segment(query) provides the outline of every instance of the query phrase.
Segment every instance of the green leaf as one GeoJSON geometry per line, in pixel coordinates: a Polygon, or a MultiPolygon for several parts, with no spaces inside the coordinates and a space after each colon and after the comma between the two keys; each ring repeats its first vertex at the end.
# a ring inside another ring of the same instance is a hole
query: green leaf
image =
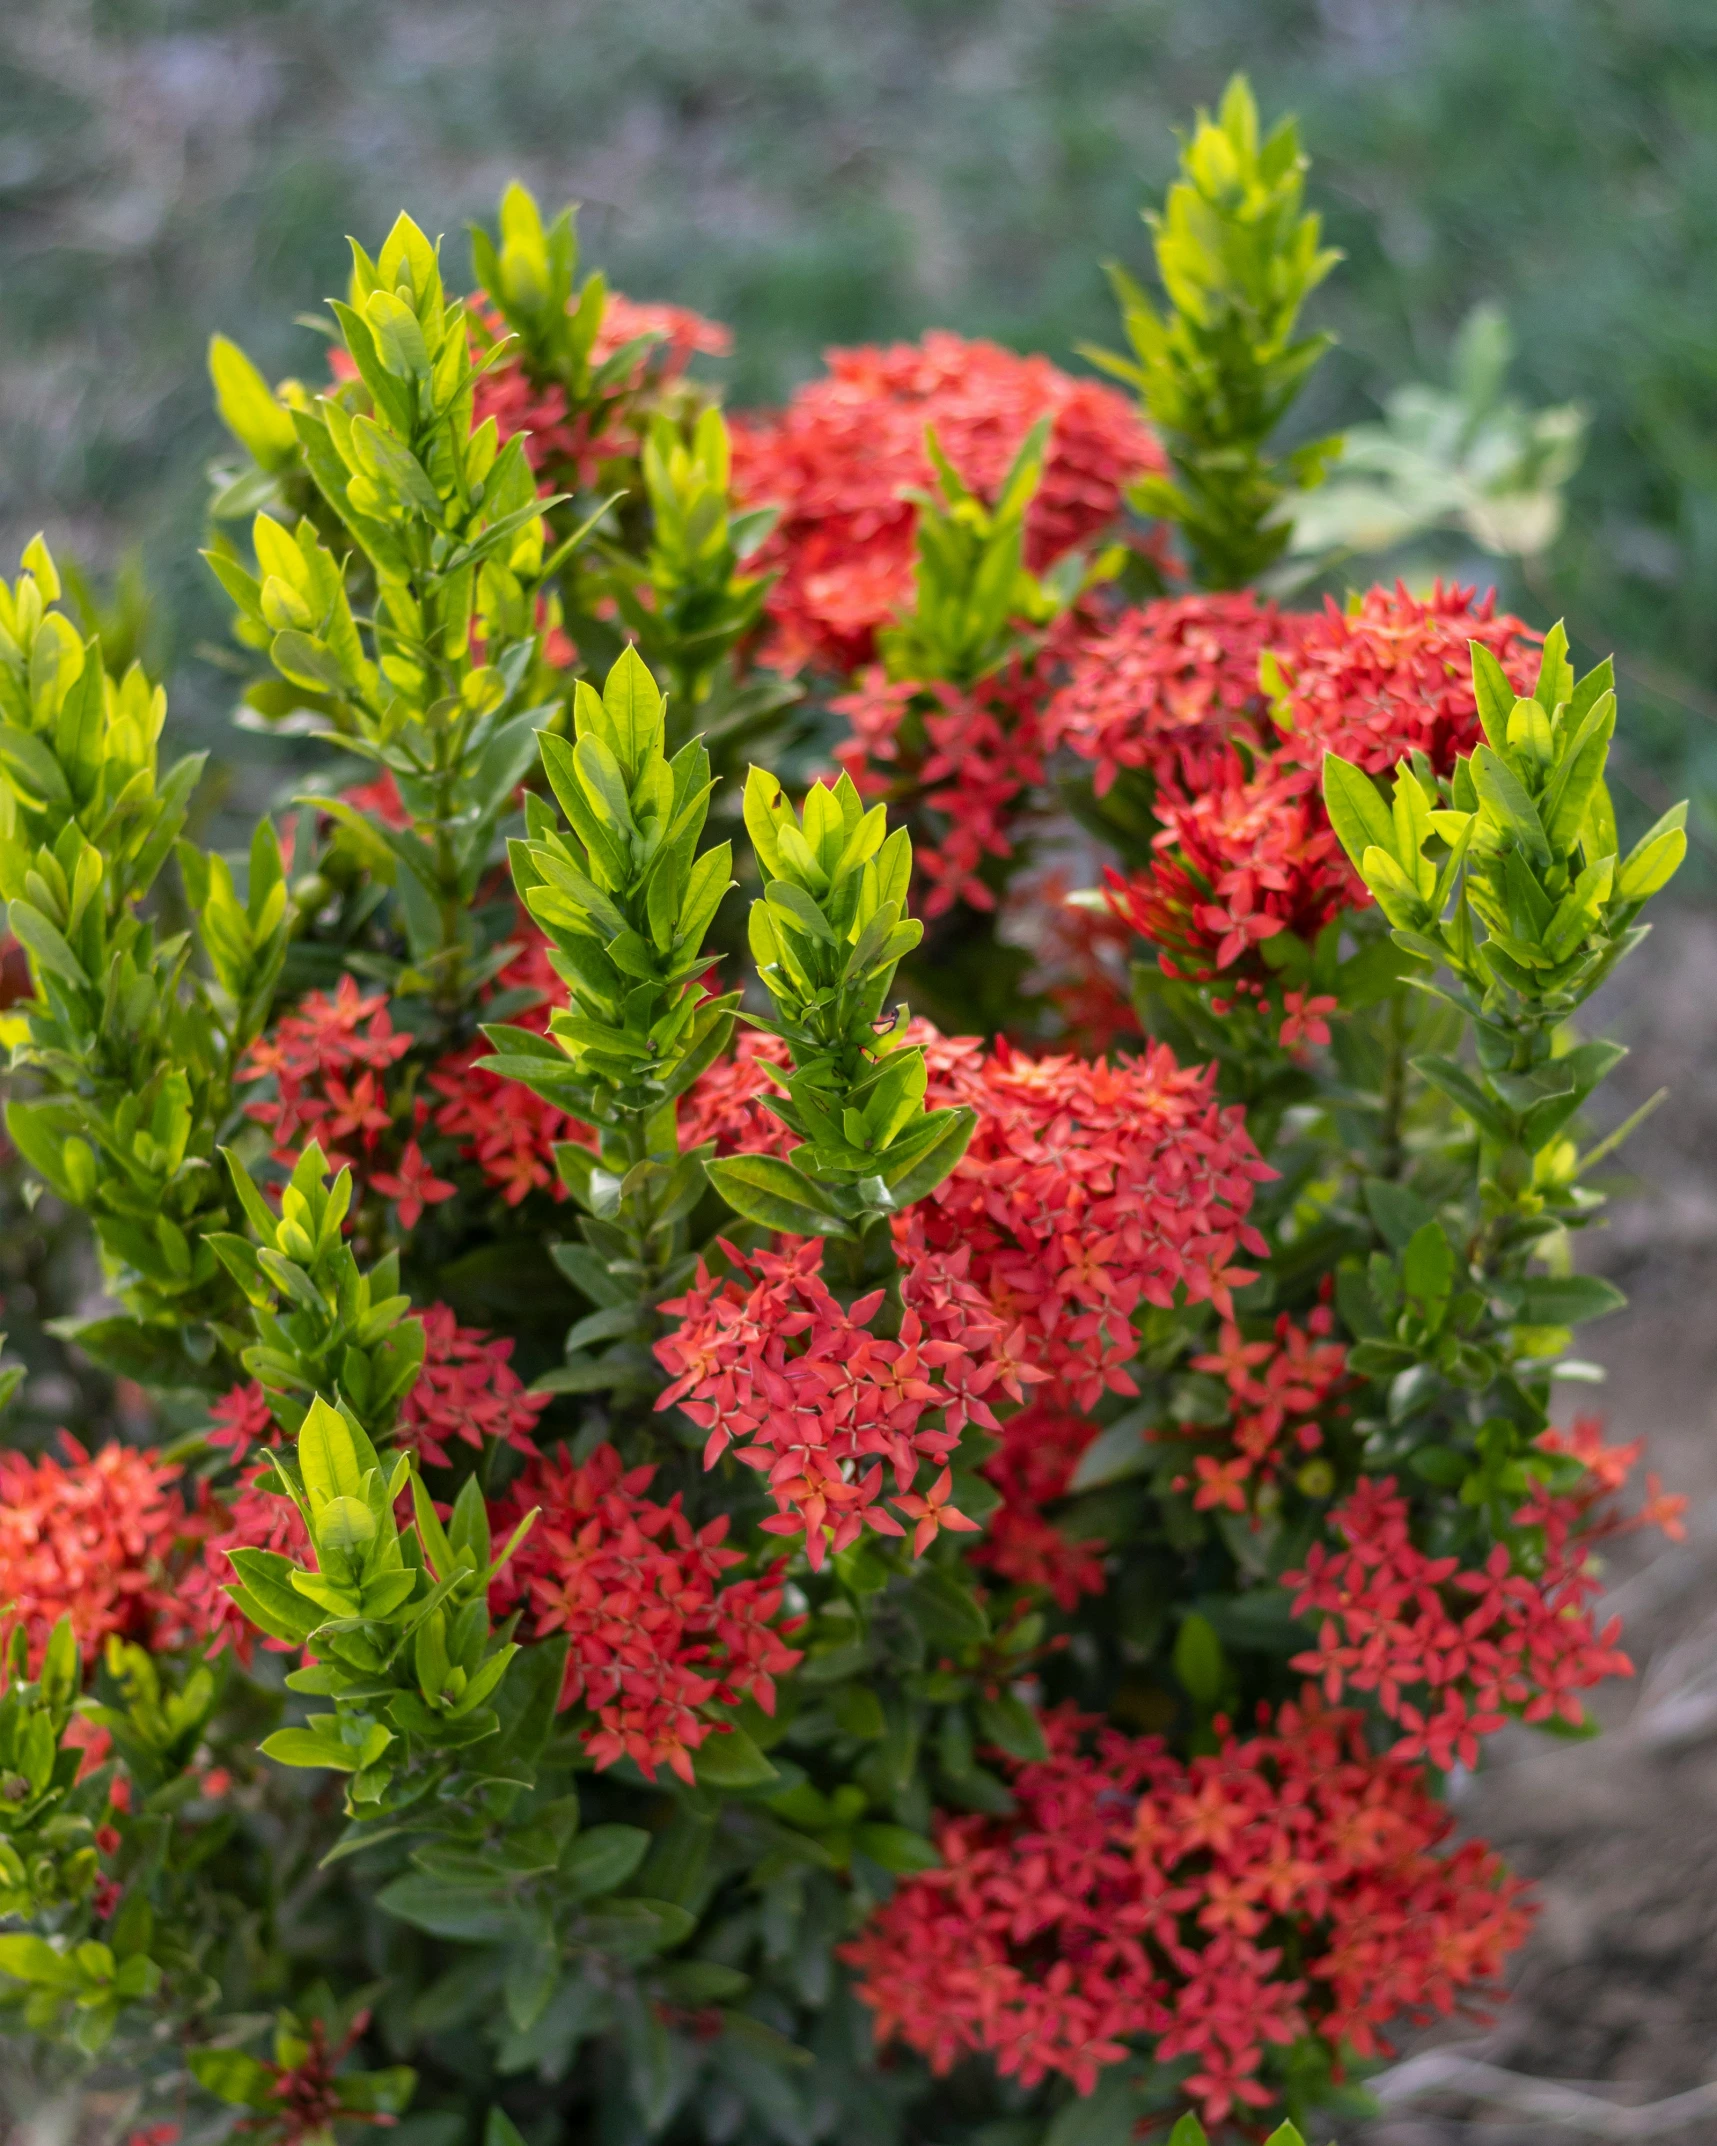
{"type": "Polygon", "coordinates": [[[296,628],[288,628],[276,633],[270,646],[270,656],[277,670],[290,681],[311,690],[343,698],[350,690],[351,684],[340,661],[327,643],[296,628]]]}
{"type": "Polygon", "coordinates": [[[575,1898],[587,1899],[614,1891],[636,1872],[650,1846],[650,1834],[639,1827],[604,1823],[581,1832],[560,1862],[560,1878],[575,1898]]]}
{"type": "MultiPolygon", "coordinates": [[[[1062,2109],[1043,2135],[1042,2146],[1133,2146],[1145,2105],[1131,2066],[1118,2064],[1102,2070],[1091,2093],[1075,2099],[1062,2109]]],[[[1181,2124],[1191,2123],[1195,2129],[1184,2136],[1178,2125],[1168,2146],[1205,2146],[1204,2134],[1192,2117],[1185,2117],[1181,2124]]]]}
{"type": "Polygon", "coordinates": [[[1434,1328],[1439,1324],[1451,1290],[1455,1267],[1454,1255],[1440,1225],[1433,1220],[1422,1225],[1409,1240],[1403,1255],[1403,1284],[1407,1298],[1416,1300],[1427,1324],[1434,1328]]]}
{"type": "Polygon", "coordinates": [[[270,2069],[257,2059],[240,2051],[204,2048],[190,2050],[185,2061],[198,2083],[219,2100],[232,2105],[266,2109],[273,2103],[274,2076],[270,2069]]]}
{"type": "Polygon", "coordinates": [[[1495,821],[1515,836],[1534,863],[1546,868],[1552,863],[1551,849],[1538,811],[1515,772],[1499,754],[1484,746],[1476,747],[1471,760],[1473,779],[1479,795],[1495,821]]]}
{"type": "Polygon", "coordinates": [[[1506,741],[1509,718],[1517,697],[1495,654],[1475,639],[1469,643],[1473,686],[1478,713],[1485,736],[1493,749],[1501,750],[1506,741]]]}
{"type": "Polygon", "coordinates": [[[1094,1489],[1142,1472],[1150,1465],[1151,1450],[1145,1439],[1145,1426],[1136,1410],[1101,1432],[1083,1452],[1068,1484],[1068,1489],[1075,1492],[1094,1489]]]}
{"type": "Polygon", "coordinates": [[[1325,753],[1322,778],[1323,795],[1331,824],[1355,869],[1360,871],[1367,848],[1378,847],[1393,859],[1396,850],[1393,816],[1370,777],[1334,753],[1325,753]]]}
{"type": "Polygon", "coordinates": [[[1173,1664],[1176,1676],[1194,1702],[1205,1709],[1214,1707],[1221,1693],[1226,1673],[1222,1647],[1214,1628],[1207,1618],[1193,1611],[1183,1620],[1173,1648],[1173,1664]]]}
{"type": "Polygon", "coordinates": [[[602,702],[613,728],[615,751],[630,780],[635,781],[647,755],[660,747],[665,720],[663,697],[635,646],[628,644],[609,672],[603,688],[602,702]]]}
{"type": "Polygon", "coordinates": [[[533,1924],[527,1910],[515,1902],[504,1883],[463,1884],[414,1872],[392,1881],[376,1895],[377,1904],[394,1916],[437,1937],[466,1942],[527,1942],[533,1924]]]}
{"type": "Polygon", "coordinates": [[[1364,1181],[1363,1193],[1368,1211],[1379,1232],[1392,1251],[1403,1252],[1416,1233],[1432,1222],[1432,1212],[1426,1202],[1408,1188],[1385,1179],[1369,1178],[1364,1181]]]}
{"type": "Polygon", "coordinates": [[[1560,703],[1569,700],[1574,688],[1573,670],[1567,654],[1568,643],[1563,621],[1557,621],[1546,631],[1533,697],[1548,717],[1560,703]]]}
{"type": "Polygon", "coordinates": [[[1621,866],[1616,883],[1616,896],[1626,902],[1640,902],[1660,890],[1679,868],[1686,854],[1687,842],[1684,827],[1688,807],[1684,800],[1664,814],[1635,846],[1621,866]]]}
{"type": "Polygon", "coordinates": [[[1505,1143],[1511,1136],[1512,1128],[1499,1103],[1492,1100],[1466,1070],[1453,1061],[1439,1056],[1427,1055],[1410,1060],[1413,1069],[1457,1104],[1490,1139],[1505,1143]]]}
{"type": "Polygon", "coordinates": [[[61,933],[39,909],[23,899],[13,899],[8,906],[8,919],[12,933],[34,958],[39,968],[56,975],[78,987],[88,989],[90,981],[83,967],[61,933]]]}
{"type": "Polygon", "coordinates": [[[348,1772],[356,1771],[361,1763],[361,1752],[356,1748],[343,1745],[308,1729],[289,1728],[276,1731],[259,1745],[262,1754],[280,1764],[297,1769],[329,1769],[348,1772]]]}
{"type": "Polygon", "coordinates": [[[802,1236],[848,1235],[850,1225],[842,1218],[829,1212],[821,1199],[820,1188],[783,1158],[761,1155],[744,1155],[707,1162],[706,1172],[713,1186],[734,1211],[771,1229],[802,1236]]]}
{"type": "Polygon", "coordinates": [[[76,1967],[42,1937],[28,1934],[0,1935],[0,1973],[24,1982],[60,1986],[76,1979],[76,1967]]]}
{"type": "Polygon", "coordinates": [[[933,1567],[922,1570],[915,1576],[908,1600],[912,1616],[932,1643],[953,1646],[980,1644],[989,1637],[990,1623],[982,1607],[952,1574],[933,1567]]]}
{"type": "Polygon", "coordinates": [[[277,1553],[242,1546],[229,1553],[229,1559],[239,1576],[239,1585],[228,1590],[237,1606],[262,1632],[300,1646],[325,1619],[292,1587],[291,1576],[295,1568],[289,1559],[277,1553]]]}
{"type": "Polygon", "coordinates": [[[255,365],[236,344],[218,334],[210,339],[208,363],[220,416],[230,431],[262,467],[273,471],[284,467],[296,457],[297,436],[291,413],[279,403],[255,365]]]}
{"type": "Polygon", "coordinates": [[[894,1875],[908,1876],[939,1866],[941,1859],[933,1844],[922,1835],[897,1824],[866,1822],[855,1827],[853,1838],[855,1849],[894,1875]]]}
{"type": "Polygon", "coordinates": [[[733,1728],[707,1737],[694,1754],[694,1768],[699,1785],[715,1789],[743,1789],[780,1779],[779,1773],[744,1730],[733,1728]]]}
{"type": "Polygon", "coordinates": [[[0,763],[25,801],[40,806],[52,805],[67,809],[73,801],[64,769],[43,738],[12,725],[0,725],[0,763]]]}
{"type": "Polygon", "coordinates": [[[979,1698],[976,1711],[979,1740],[997,1747],[1019,1762],[1035,1762],[1048,1755],[1040,1721],[1035,1711],[1012,1693],[1005,1692],[992,1699],[979,1698]]]}
{"type": "Polygon", "coordinates": [[[976,1125],[976,1111],[966,1106],[933,1113],[923,1122],[927,1126],[940,1120],[933,1139],[908,1162],[890,1167],[885,1153],[882,1177],[897,1207],[905,1207],[927,1196],[951,1174],[964,1156],[976,1125]]]}
{"type": "Polygon", "coordinates": [[[360,1455],[351,1427],[344,1415],[319,1397],[313,1400],[298,1435],[297,1457],[306,1491],[315,1496],[364,1500],[366,1475],[376,1466],[373,1450],[360,1455]]]}
{"type": "Polygon", "coordinates": [[[1627,1298],[1617,1287],[1600,1277],[1583,1275],[1529,1277],[1521,1289],[1520,1321],[1533,1326],[1572,1326],[1626,1307],[1627,1298]]]}

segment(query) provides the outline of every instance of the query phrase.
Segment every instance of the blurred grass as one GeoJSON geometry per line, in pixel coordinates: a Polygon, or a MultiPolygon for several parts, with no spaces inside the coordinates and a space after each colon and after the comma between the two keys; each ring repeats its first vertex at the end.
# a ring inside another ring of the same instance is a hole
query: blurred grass
{"type": "MultiPolygon", "coordinates": [[[[36,526],[104,572],[135,548],[159,603],[152,632],[181,716],[214,740],[225,723],[223,680],[194,650],[225,629],[197,559],[205,460],[216,444],[201,359],[211,329],[233,333],[273,373],[319,367],[318,342],[291,319],[343,285],[345,231],[375,243],[400,205],[448,235],[451,279],[466,276],[464,226],[517,171],[550,203],[582,198],[586,251],[634,295],[679,299],[733,324],[732,401],[777,399],[815,368],[822,346],[945,324],[1069,358],[1077,340],[1115,332],[1099,260],[1147,261],[1137,209],[1169,173],[1174,126],[1245,66],[1267,113],[1296,108],[1315,161],[1312,194],[1347,259],[1315,304],[1342,340],[1302,413],[1308,430],[1364,417],[1404,377],[1441,377],[1453,328],[1481,297],[1504,303],[1523,343],[1516,384],[1531,401],[1587,403],[1594,430],[1566,532],[1540,585],[1502,595],[1540,621],[1565,608],[1584,654],[1624,650],[1640,811],[1684,787],[1717,801],[1717,194],[1717,9],[1702,0],[994,0],[48,0],[8,12],[0,72],[0,533],[9,559],[36,526]]],[[[259,761],[232,770],[253,791],[259,761]]]]}

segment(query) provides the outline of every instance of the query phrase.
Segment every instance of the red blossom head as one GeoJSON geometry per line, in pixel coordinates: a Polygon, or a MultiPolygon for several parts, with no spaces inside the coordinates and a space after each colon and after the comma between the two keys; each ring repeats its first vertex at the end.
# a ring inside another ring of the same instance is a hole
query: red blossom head
{"type": "Polygon", "coordinates": [[[1322,1712],[1314,1702],[1285,1707],[1250,1740],[1226,1734],[1214,1754],[1180,1762],[1156,1739],[1128,1739],[1064,1711],[1047,1719],[1049,1758],[1013,1768],[1016,1809],[1010,1818],[944,1817],[935,1830],[942,1866],[907,1880],[842,1952],[875,2016],[878,2040],[902,2039],[940,2072],[979,2050],[1027,2087],[1058,2073],[1083,2094],[1140,2039],[1150,2039],[1160,2063],[1195,2058],[1184,2090],[1208,2124],[1266,2107],[1280,2092],[1266,2077],[1271,2054],[1312,2033],[1337,2062],[1344,2046],[1368,2055],[1386,2049],[1381,2029],[1399,2014],[1446,2010],[1485,1991],[1528,1926],[1520,1890],[1479,1842],[1443,1851],[1450,1824],[1416,1768],[1370,1754],[1359,1714],[1322,1712]]]}
{"type": "Polygon", "coordinates": [[[56,1621],[69,1614],[86,1665],[98,1658],[110,1635],[143,1645],[170,1640],[182,1628],[177,1575],[187,1553],[207,1526],[202,1516],[188,1510],[177,1489],[183,1470],[153,1450],[112,1443],[90,1455],[70,1434],[61,1433],[62,1457],[0,1453],[0,1608],[27,1631],[32,1661],[37,1661],[56,1621]]]}
{"type": "Polygon", "coordinates": [[[1225,749],[1206,770],[1206,785],[1187,798],[1166,791],[1158,798],[1157,856],[1149,867],[1126,878],[1112,870],[1106,874],[1105,893],[1112,913],[1156,947],[1164,973],[1256,991],[1272,974],[1258,949],[1285,930],[1309,942],[1342,910],[1366,906],[1369,898],[1351,870],[1330,825],[1310,770],[1265,759],[1252,774],[1232,749],[1225,749]]]}
{"type": "Polygon", "coordinates": [[[1349,1688],[1374,1694],[1381,1711],[1403,1728],[1394,1753],[1441,1767],[1477,1765],[1480,1739],[1498,1731],[1513,1713],[1529,1722],[1585,1720],[1578,1694],[1612,1675],[1631,1675],[1633,1666],[1618,1647],[1619,1619],[1598,1631],[1589,1604],[1600,1588],[1588,1559],[1590,1497],[1552,1494],[1539,1483],[1514,1518],[1520,1539],[1495,1544],[1481,1566],[1464,1568],[1457,1556],[1431,1557],[1412,1538],[1412,1512],[1393,1479],[1362,1480],[1330,1517],[1339,1547],[1311,1546],[1303,1570],[1283,1573],[1282,1585],[1294,1591],[1294,1615],[1321,1617],[1318,1648],[1295,1658],[1295,1666],[1319,1677],[1331,1702],[1349,1688]]]}
{"type": "Polygon", "coordinates": [[[772,1714],[776,1677],[795,1667],[802,1656],[785,1642],[796,1626],[781,1621],[782,1593],[778,1564],[753,1577],[726,1578],[745,1557],[727,1543],[726,1515],[694,1528],[676,1496],[663,1505],[646,1496],[655,1471],[649,1465],[626,1471],[613,1447],[603,1444],[581,1465],[563,1452],[535,1460],[491,1514],[498,1535],[509,1532],[535,1506],[541,1517],[492,1590],[496,1615],[525,1610],[528,1631],[539,1638],[563,1630],[571,1641],[560,1705],[583,1704],[591,1718],[582,1738],[600,1769],[631,1757],[652,1780],[661,1764],[691,1784],[694,1752],[723,1724],[705,1709],[751,1699],[772,1714]]]}
{"type": "Polygon", "coordinates": [[[1372,773],[1386,773],[1406,754],[1423,750],[1439,774],[1451,773],[1456,755],[1469,751],[1481,736],[1472,684],[1470,642],[1477,640],[1495,655],[1519,693],[1529,693],[1536,675],[1541,635],[1510,615],[1495,613],[1494,591],[1479,599],[1473,590],[1439,584],[1421,601],[1397,583],[1393,590],[1374,586],[1349,610],[1328,599],[1323,613],[1301,621],[1281,660],[1286,686],[1278,713],[1289,726],[1284,750],[1315,772],[1329,750],[1372,773]]]}
{"type": "Polygon", "coordinates": [[[1251,746],[1269,738],[1259,672],[1261,653],[1287,645],[1299,623],[1248,592],[1165,598],[1129,612],[1079,642],[1070,654],[1068,680],[1049,704],[1043,723],[1045,748],[1064,746],[1093,765],[1096,795],[1106,796],[1122,770],[1138,770],[1157,780],[1176,778],[1192,789],[1196,770],[1237,735],[1251,746]]]}
{"type": "Polygon", "coordinates": [[[746,506],[776,505],[783,514],[758,563],[780,575],[767,603],[773,631],[768,660],[787,670],[810,661],[848,675],[873,657],[875,630],[911,603],[914,509],[904,493],[933,481],[923,439],[928,426],[966,485],[992,501],[1030,426],[1047,413],[1055,422],[1044,475],[1027,520],[1027,565],[1039,572],[1064,553],[1103,534],[1122,513],[1124,488],[1135,476],[1164,467],[1160,450],[1124,396],[1110,387],[1065,375],[1049,362],[937,330],[917,344],[832,351],[825,376],[802,389],[780,415],[735,424],[734,490],[746,506]]]}

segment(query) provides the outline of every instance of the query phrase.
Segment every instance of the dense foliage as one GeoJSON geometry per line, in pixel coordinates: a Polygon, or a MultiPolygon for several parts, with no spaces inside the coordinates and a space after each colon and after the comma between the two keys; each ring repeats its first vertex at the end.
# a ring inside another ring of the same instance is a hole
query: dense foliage
{"type": "Polygon", "coordinates": [[[282,2146],[395,2120],[418,2142],[865,2140],[1107,2146],[1154,2118],[1247,2135],[1345,2104],[1395,2021],[1483,2001],[1531,1907],[1482,1843],[1451,1844],[1441,1787],[1509,1719],[1586,1734],[1582,1693],[1627,1664],[1594,1615],[1592,1557],[1635,1456],[1551,1419],[1578,1325],[1621,1301],[1572,1258],[1598,1208],[1579,1113],[1619,1054],[1579,1020],[1686,850],[1680,808],[1624,846],[1606,785],[1615,681],[1465,589],[1383,589],[1298,611],[1256,586],[1334,451],[1281,453],[1275,435],[1319,349],[1296,316],[1324,269],[1293,129],[1264,134],[1242,82],[1193,130],[1155,239],[1162,296],[1125,284],[1127,392],[952,335],[842,355],[785,410],[727,421],[688,368],[721,330],[580,276],[575,225],[510,187],[461,301],[436,246],[404,215],[334,303],[326,377],[275,384],[217,336],[210,371],[235,453],[217,472],[207,561],[232,603],[241,726],[314,739],[319,768],[237,856],[199,845],[196,754],[162,765],[166,699],[114,639],[78,631],[40,540],[0,599],[0,890],[28,970],[9,1009],[9,1134],[43,1213],[89,1218],[107,1296],[62,1331],[126,1396],[121,1436],[0,1454],[0,1998],[40,2087],[126,2081],[151,2146],[240,2126],[282,2146]]]}

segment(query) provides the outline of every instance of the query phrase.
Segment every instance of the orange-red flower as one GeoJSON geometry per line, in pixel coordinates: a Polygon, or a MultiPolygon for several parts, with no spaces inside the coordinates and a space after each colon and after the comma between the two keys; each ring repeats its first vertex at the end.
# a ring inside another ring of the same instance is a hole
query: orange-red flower
{"type": "Polygon", "coordinates": [[[979,2050],[1026,2087],[1059,2073],[1083,2093],[1140,2038],[1151,2040],[1159,2062],[1196,2059],[1183,2088],[1209,2124],[1275,2099],[1260,2077],[1270,2051],[1315,2034],[1332,2057],[1385,2050],[1381,2029],[1402,2012],[1444,2011],[1485,1991],[1529,1925],[1519,1886],[1480,1842],[1443,1850],[1451,1825],[1416,1768],[1369,1752],[1359,1714],[1321,1711],[1314,1700],[1283,1709],[1250,1740],[1223,1733],[1217,1752],[1182,1763],[1157,1739],[1128,1739],[1064,1711],[1048,1719],[1049,1758],[1014,1770],[1015,1813],[1007,1818],[943,1817],[935,1830],[943,1865],[904,1882],[843,1952],[883,2041],[902,2039],[941,2072],[979,2050]]]}
{"type": "Polygon", "coordinates": [[[1464,1569],[1456,1556],[1431,1557],[1411,1540],[1410,1509],[1391,1478],[1363,1480],[1331,1517],[1343,1547],[1311,1546],[1303,1570],[1283,1573],[1282,1584],[1294,1591],[1293,1614],[1322,1618],[1318,1648],[1295,1658],[1295,1666],[1318,1676],[1332,1703],[1348,1688],[1374,1693],[1383,1712],[1405,1731],[1393,1749],[1401,1758],[1427,1758],[1439,1768],[1477,1764],[1480,1739],[1501,1728],[1511,1712],[1530,1722],[1583,1722],[1578,1693],[1613,1675],[1632,1675],[1632,1664],[1618,1646],[1619,1619],[1597,1631],[1589,1604],[1599,1590],[1579,1523],[1591,1499],[1555,1496],[1538,1483],[1514,1518],[1531,1547],[1518,1557],[1506,1542],[1495,1544],[1481,1569],[1464,1569]]]}
{"type": "Polygon", "coordinates": [[[1469,751],[1481,736],[1471,679],[1470,643],[1476,639],[1496,656],[1519,693],[1528,693],[1537,674],[1539,634],[1510,615],[1496,615],[1494,591],[1478,599],[1472,589],[1437,584],[1428,599],[1414,599],[1399,582],[1392,591],[1375,585],[1349,610],[1327,601],[1323,613],[1299,620],[1281,661],[1287,687],[1278,714],[1290,725],[1285,750],[1315,771],[1330,750],[1374,773],[1387,773],[1406,753],[1424,751],[1439,774],[1449,774],[1458,754],[1469,751]]]}
{"type": "Polygon", "coordinates": [[[1105,797],[1123,769],[1196,786],[1196,771],[1235,735],[1253,746],[1267,740],[1268,730],[1259,678],[1259,659],[1264,649],[1284,646],[1299,623],[1245,591],[1166,598],[1131,611],[1078,643],[1070,655],[1068,680],[1051,701],[1043,718],[1045,747],[1064,746],[1093,765],[1095,794],[1105,797]]]}
{"type": "Polygon", "coordinates": [[[67,1433],[59,1434],[63,1457],[0,1453],[0,1619],[23,1626],[35,1662],[59,1617],[69,1614],[85,1663],[96,1660],[110,1635],[145,1645],[171,1641],[181,1626],[177,1581],[184,1554],[205,1525],[177,1493],[182,1469],[156,1452],[112,1442],[92,1454],[67,1433]]]}
{"type": "Polygon", "coordinates": [[[723,1723],[704,1709],[752,1699],[768,1714],[775,1710],[774,1678],[793,1668],[802,1656],[786,1643],[796,1626],[779,1618],[783,1600],[778,1567],[741,1580],[723,1578],[744,1556],[726,1545],[726,1514],[695,1528],[676,1495],[664,1505],[646,1497],[655,1472],[649,1465],[626,1471],[613,1447],[603,1444],[580,1466],[564,1452],[536,1460],[491,1512],[499,1540],[533,1507],[541,1508],[537,1523],[492,1589],[496,1615],[523,1609],[535,1638],[565,1630],[571,1641],[560,1705],[584,1704],[592,1718],[581,1736],[599,1769],[631,1757],[652,1780],[661,1764],[692,1783],[694,1753],[723,1723]]]}
{"type": "Polygon", "coordinates": [[[927,426],[967,485],[992,500],[1028,430],[1044,414],[1055,420],[1043,477],[1027,519],[1027,563],[1036,570],[1107,532],[1120,516],[1127,482],[1164,466],[1161,451],[1124,396],[1108,386],[1068,376],[1049,362],[936,330],[918,344],[831,351],[826,376],[801,389],[782,413],[735,423],[734,489],[746,506],[777,506],[782,515],[758,562],[779,577],[768,598],[769,662],[789,671],[811,662],[841,674],[852,674],[873,656],[875,631],[911,602],[914,508],[904,491],[932,486],[933,474],[924,445],[927,426]]]}

